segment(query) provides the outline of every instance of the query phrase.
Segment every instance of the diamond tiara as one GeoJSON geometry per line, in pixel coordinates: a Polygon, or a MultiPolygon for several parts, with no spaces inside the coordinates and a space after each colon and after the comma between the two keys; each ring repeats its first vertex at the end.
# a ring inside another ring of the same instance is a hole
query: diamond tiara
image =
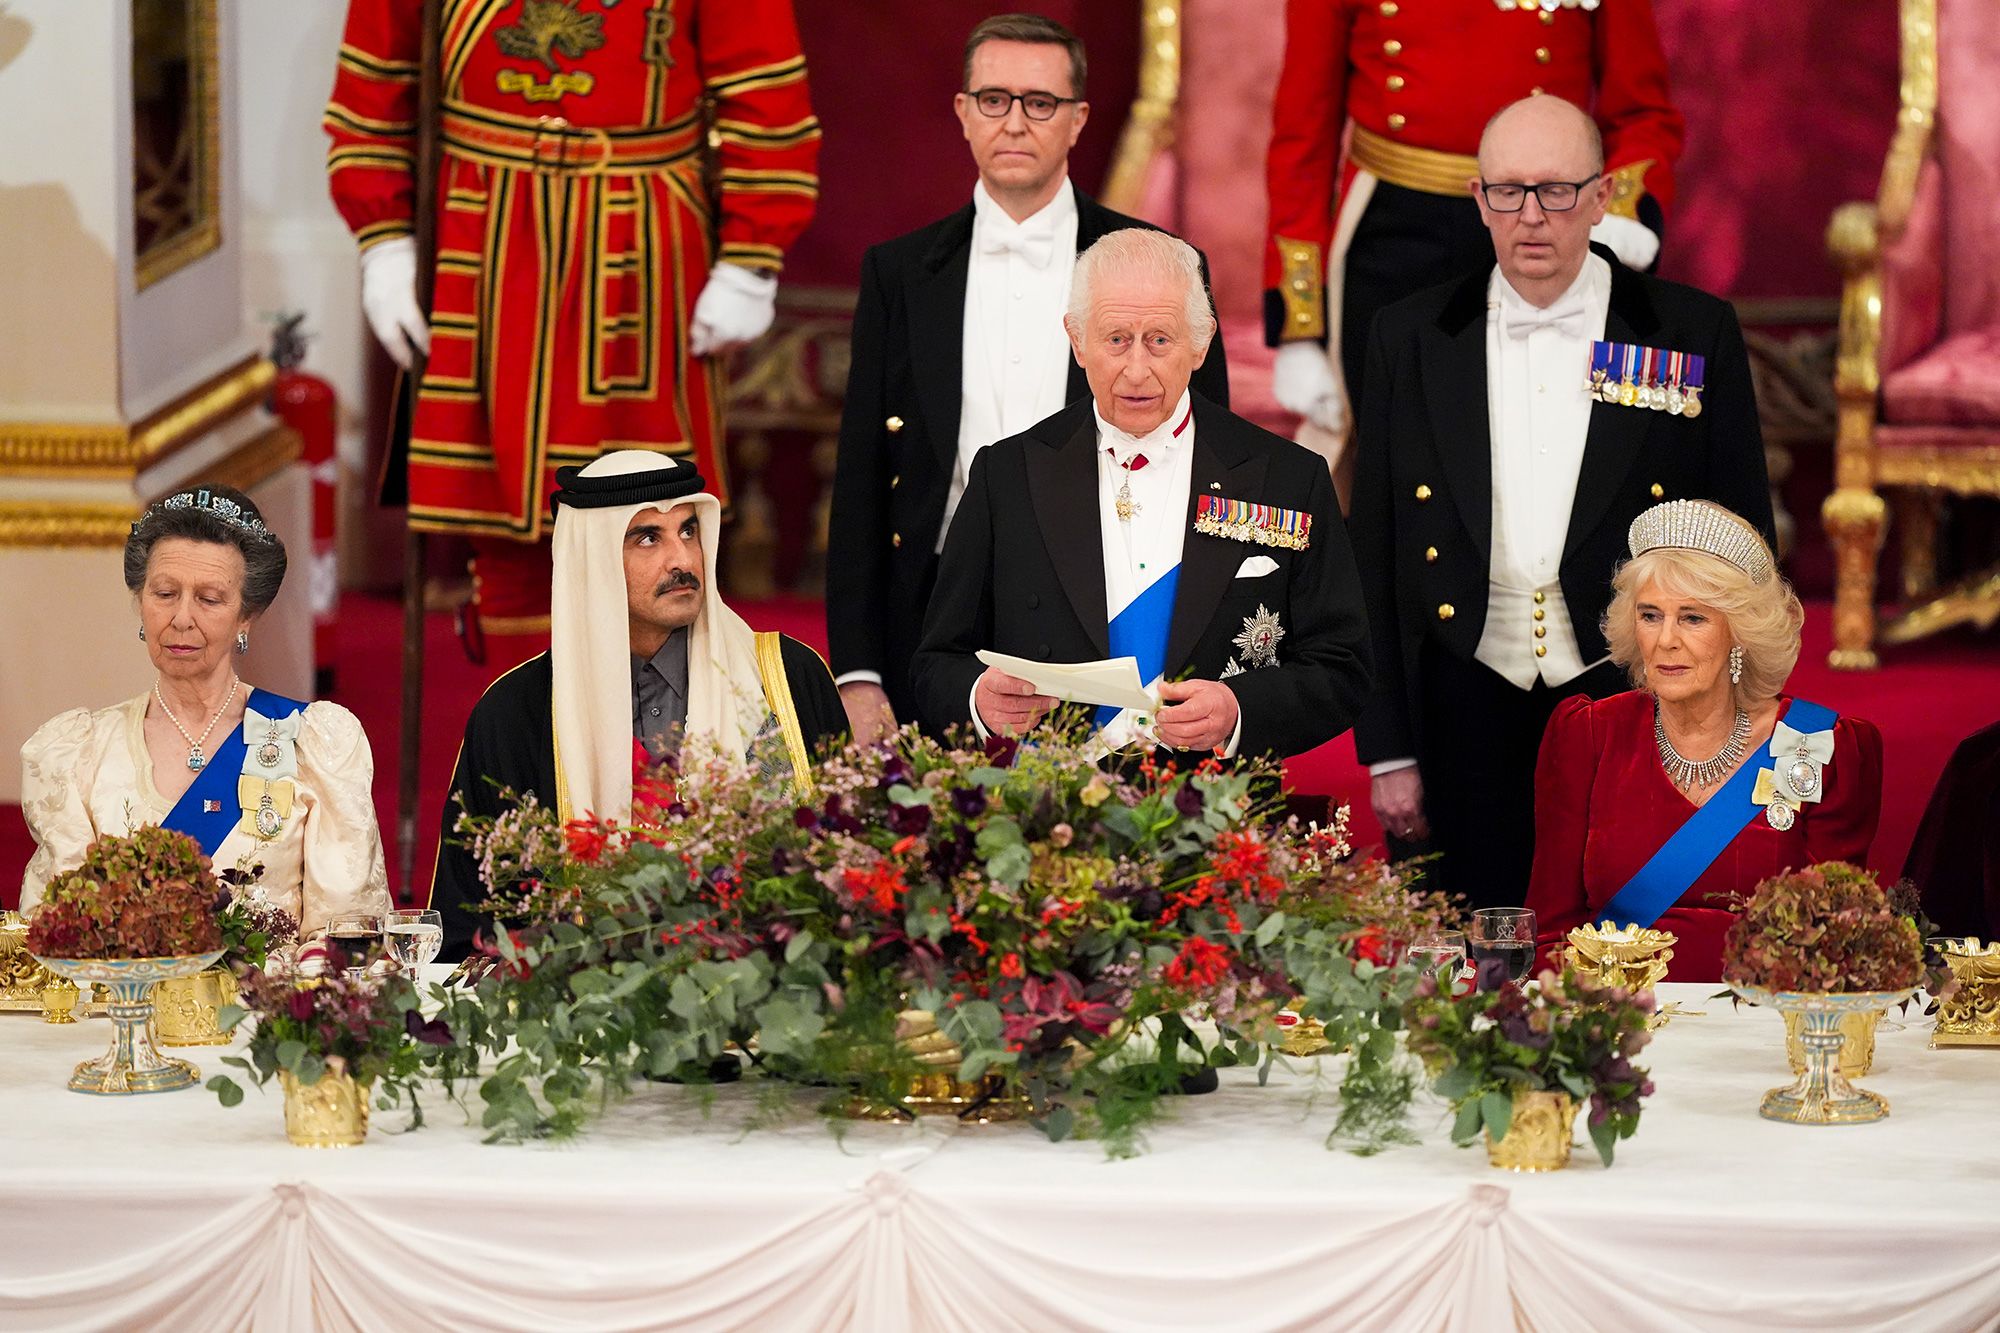
{"type": "Polygon", "coordinates": [[[208,489],[203,488],[196,491],[180,492],[159,502],[157,508],[161,510],[201,510],[239,529],[260,537],[270,537],[270,531],[259,518],[245,516],[245,511],[241,505],[227,498],[213,495],[208,489]]]}
{"type": "Polygon", "coordinates": [[[1713,555],[1737,567],[1759,585],[1770,580],[1775,571],[1769,550],[1753,527],[1723,507],[1699,500],[1674,500],[1652,506],[1637,516],[1630,526],[1627,543],[1634,558],[1649,551],[1664,548],[1696,550],[1713,555]]]}

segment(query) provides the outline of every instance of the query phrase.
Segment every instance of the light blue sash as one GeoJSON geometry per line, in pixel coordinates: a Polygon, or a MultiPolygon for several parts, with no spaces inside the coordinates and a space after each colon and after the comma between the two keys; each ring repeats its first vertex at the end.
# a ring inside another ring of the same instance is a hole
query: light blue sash
{"type": "MultiPolygon", "coordinates": [[[[1599,912],[1598,922],[1615,928],[1625,924],[1650,927],[1698,880],[1731,841],[1759,814],[1762,808],[1752,803],[1758,772],[1774,765],[1768,739],[1703,806],[1696,810],[1599,912]]],[[[1807,734],[1832,728],[1838,715],[1821,705],[1795,698],[1782,720],[1793,729],[1807,734]]]]}
{"type": "MultiPolygon", "coordinates": [[[[238,783],[247,746],[242,723],[227,736],[174,807],[162,821],[162,826],[192,836],[211,859],[243,814],[238,797],[238,783]]],[[[260,689],[252,691],[247,705],[268,719],[284,718],[304,708],[305,704],[260,689]]]]}
{"type": "MultiPolygon", "coordinates": [[[[1108,624],[1109,649],[1112,658],[1130,656],[1136,659],[1141,686],[1148,686],[1163,674],[1175,594],[1180,568],[1178,564],[1156,580],[1124,607],[1108,624]]],[[[1114,706],[1103,705],[1097,708],[1093,721],[1100,729],[1123,711],[1114,706]]]]}

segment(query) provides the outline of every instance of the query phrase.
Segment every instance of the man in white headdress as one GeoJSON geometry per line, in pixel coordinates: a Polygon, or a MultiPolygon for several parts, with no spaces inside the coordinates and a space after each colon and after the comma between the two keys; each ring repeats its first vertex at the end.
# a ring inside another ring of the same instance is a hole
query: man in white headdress
{"type": "Polygon", "coordinates": [[[474,858],[455,829],[461,811],[489,817],[501,813],[503,789],[555,809],[564,822],[590,816],[630,824],[636,779],[677,754],[683,739],[702,738],[808,791],[814,753],[829,741],[844,739],[847,720],[825,662],[809,647],[780,633],[755,633],[721,598],[714,585],[721,506],[692,464],[650,451],[623,450],[556,474],[551,649],[502,676],[488,688],[469,718],[445,807],[431,900],[444,914],[445,958],[463,955],[481,921],[474,908],[487,896],[474,858]]]}

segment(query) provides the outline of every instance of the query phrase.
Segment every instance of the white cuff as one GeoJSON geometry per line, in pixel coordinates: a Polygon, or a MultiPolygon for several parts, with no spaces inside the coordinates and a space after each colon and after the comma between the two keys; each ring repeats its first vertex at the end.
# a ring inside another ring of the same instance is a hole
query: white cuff
{"type": "Polygon", "coordinates": [[[1644,224],[1618,214],[1607,214],[1592,230],[1591,238],[1611,249],[1624,265],[1635,270],[1646,270],[1657,258],[1660,248],[1660,237],[1644,224]]]}
{"type": "Polygon", "coordinates": [[[1404,757],[1370,764],[1368,768],[1371,778],[1385,775],[1389,773],[1417,766],[1417,760],[1412,757],[1404,757]]]}
{"type": "Polygon", "coordinates": [[[968,705],[969,713],[979,739],[983,742],[989,739],[991,734],[981,718],[976,706],[976,698],[979,677],[976,677],[971,691],[968,696],[968,705]]]}
{"type": "Polygon", "coordinates": [[[844,687],[849,684],[867,683],[879,686],[883,683],[881,673],[871,670],[855,670],[840,674],[835,679],[837,688],[844,687]]]}
{"type": "Polygon", "coordinates": [[[1223,758],[1232,760],[1237,757],[1243,726],[1243,720],[1239,703],[1239,716],[1227,744],[1223,749],[1222,754],[1223,758]]]}

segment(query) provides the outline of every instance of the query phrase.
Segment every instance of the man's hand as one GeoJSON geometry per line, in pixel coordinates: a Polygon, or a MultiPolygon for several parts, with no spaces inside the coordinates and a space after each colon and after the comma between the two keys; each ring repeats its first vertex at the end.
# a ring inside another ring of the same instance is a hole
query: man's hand
{"type": "Polygon", "coordinates": [[[727,262],[717,262],[697,299],[691,318],[689,349],[697,357],[719,356],[756,339],[771,327],[775,316],[776,277],[727,262]]]}
{"type": "Polygon", "coordinates": [[[1418,766],[1411,765],[1374,776],[1371,781],[1371,803],[1385,833],[1405,842],[1416,842],[1429,838],[1430,830],[1423,808],[1423,788],[1418,766]]]}
{"type": "Polygon", "coordinates": [[[838,687],[853,739],[861,744],[872,744],[897,728],[898,723],[885,690],[877,682],[865,681],[852,681],[838,687]]]}
{"type": "Polygon", "coordinates": [[[1272,393],[1281,406],[1336,436],[1344,433],[1347,423],[1344,397],[1334,377],[1326,348],[1313,341],[1292,341],[1282,345],[1276,353],[1273,365],[1272,393]]]}
{"type": "Polygon", "coordinates": [[[411,237],[401,236],[380,242],[361,253],[362,306],[372,332],[396,364],[405,370],[411,369],[416,356],[428,354],[430,331],[416,292],[416,245],[411,237]]]}
{"type": "Polygon", "coordinates": [[[980,721],[990,732],[1009,735],[1020,735],[1042,720],[1058,701],[1053,697],[1036,693],[1030,682],[989,667],[980,676],[975,687],[973,704],[980,721]]]}
{"type": "Polygon", "coordinates": [[[1183,682],[1163,682],[1159,688],[1159,696],[1167,704],[1154,713],[1154,732],[1162,744],[1174,749],[1194,751],[1211,751],[1227,745],[1235,731],[1241,713],[1234,691],[1219,681],[1191,680],[1183,682]]]}

